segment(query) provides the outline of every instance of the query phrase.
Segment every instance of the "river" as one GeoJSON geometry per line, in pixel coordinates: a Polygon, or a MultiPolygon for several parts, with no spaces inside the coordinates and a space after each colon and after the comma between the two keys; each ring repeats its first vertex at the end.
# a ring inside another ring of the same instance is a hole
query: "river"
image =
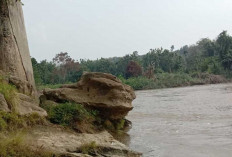
{"type": "Polygon", "coordinates": [[[216,85],[210,85],[176,88],[140,91],[136,91],[137,98],[133,103],[134,107],[133,111],[130,112],[127,118],[134,124],[128,133],[130,137],[129,145],[132,149],[143,153],[144,157],[232,157],[232,84],[218,84],[216,85]]]}

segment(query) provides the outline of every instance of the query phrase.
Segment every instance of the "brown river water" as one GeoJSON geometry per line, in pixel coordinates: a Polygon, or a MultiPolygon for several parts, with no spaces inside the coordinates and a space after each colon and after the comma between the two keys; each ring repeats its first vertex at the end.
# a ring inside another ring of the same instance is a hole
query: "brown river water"
{"type": "Polygon", "coordinates": [[[134,108],[127,117],[134,124],[128,133],[129,135],[126,140],[130,148],[143,153],[144,157],[232,157],[232,84],[218,84],[216,85],[209,85],[188,87],[167,89],[149,90],[136,92],[137,97],[133,104],[134,104],[134,108]]]}

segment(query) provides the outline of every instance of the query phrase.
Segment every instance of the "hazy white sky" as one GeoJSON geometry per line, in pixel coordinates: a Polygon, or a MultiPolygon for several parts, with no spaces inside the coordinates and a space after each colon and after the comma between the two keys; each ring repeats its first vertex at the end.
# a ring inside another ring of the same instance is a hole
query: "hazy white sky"
{"type": "Polygon", "coordinates": [[[232,0],[23,0],[24,6],[23,5],[31,55],[38,60],[46,59],[50,60],[58,53],[62,51],[67,52],[75,59],[95,59],[103,57],[123,56],[137,50],[141,54],[147,53],[150,48],[156,48],[161,47],[170,49],[171,44],[178,48],[184,45],[193,44],[201,38],[206,37],[213,39],[222,31],[227,30],[230,34],[232,31],[232,0]]]}

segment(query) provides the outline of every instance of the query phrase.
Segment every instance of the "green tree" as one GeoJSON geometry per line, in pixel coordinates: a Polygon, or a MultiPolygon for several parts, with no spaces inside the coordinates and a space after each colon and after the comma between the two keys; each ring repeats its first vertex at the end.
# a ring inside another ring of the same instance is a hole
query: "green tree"
{"type": "Polygon", "coordinates": [[[227,34],[227,31],[222,31],[224,32],[220,33],[216,41],[217,47],[217,51],[222,62],[222,66],[223,65],[225,69],[231,69],[232,67],[232,56],[231,58],[232,54],[232,37],[227,34]]]}
{"type": "Polygon", "coordinates": [[[41,75],[38,62],[37,62],[35,58],[31,58],[32,65],[34,73],[34,77],[36,85],[40,85],[43,84],[43,80],[41,79],[41,75]]]}

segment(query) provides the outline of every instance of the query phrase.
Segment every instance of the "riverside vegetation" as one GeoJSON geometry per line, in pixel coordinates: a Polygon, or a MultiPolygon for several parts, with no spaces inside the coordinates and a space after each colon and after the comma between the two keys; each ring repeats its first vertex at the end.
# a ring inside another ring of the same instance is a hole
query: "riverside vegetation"
{"type": "Polygon", "coordinates": [[[99,72],[110,73],[120,78],[125,83],[131,86],[135,89],[152,89],[170,87],[184,86],[200,84],[221,83],[229,81],[232,75],[231,71],[232,63],[232,38],[226,31],[222,31],[214,41],[207,38],[204,38],[200,40],[195,44],[188,46],[184,46],[176,51],[173,45],[169,50],[161,48],[155,49],[151,49],[146,55],[138,55],[137,51],[123,57],[103,58],[95,60],[85,60],[81,59],[78,61],[70,57],[67,52],[61,52],[54,57],[52,63],[45,60],[38,63],[34,57],[32,60],[35,80],[40,89],[47,87],[56,88],[54,87],[59,87],[59,84],[76,82],[80,77],[84,71],[93,72],[99,72]]]}
{"type": "MultiPolygon", "coordinates": [[[[34,113],[30,115],[21,116],[15,112],[8,112],[0,111],[0,156],[3,157],[32,157],[30,156],[40,157],[38,156],[47,157],[52,156],[52,153],[48,152],[44,152],[42,149],[32,150],[30,149],[29,145],[24,143],[24,139],[23,137],[28,128],[32,127],[36,125],[44,125],[46,122],[46,120],[38,115],[39,114],[34,113]]],[[[17,90],[14,86],[9,84],[4,81],[3,77],[1,77],[0,84],[0,93],[3,94],[6,99],[7,102],[12,105],[12,109],[16,104],[18,100],[16,94],[17,90]]]]}
{"type": "MultiPolygon", "coordinates": [[[[57,92],[69,92],[73,93],[72,98],[68,100],[70,93],[63,94],[55,100],[56,96],[49,97],[49,93],[56,92],[48,88],[46,96],[36,90],[26,32],[21,1],[17,0],[0,0],[0,39],[0,110],[0,157],[25,157],[72,156],[141,156],[141,153],[135,152],[131,150],[125,145],[116,140],[106,131],[109,124],[112,130],[116,130],[120,129],[126,125],[124,118],[129,111],[133,108],[131,103],[135,98],[134,91],[128,86],[122,84],[116,77],[107,74],[91,74],[92,83],[97,80],[93,86],[85,83],[89,81],[82,81],[82,86],[87,88],[77,88],[81,86],[74,86],[65,85],[66,88],[57,89],[57,92]],[[47,97],[46,101],[52,104],[47,104],[43,101],[38,99],[40,95],[47,97]],[[73,98],[78,98],[75,103],[73,98]],[[84,99],[83,105],[80,101],[84,99]],[[99,114],[95,111],[98,108],[99,114]],[[74,92],[79,90],[79,94],[74,92]],[[102,113],[107,110],[106,114],[102,113]],[[94,97],[89,96],[94,94],[94,97]],[[99,101],[93,98],[97,98],[99,101]]],[[[37,70],[35,73],[35,78],[47,79],[51,79],[61,84],[65,82],[74,82],[82,73],[79,74],[78,63],[69,58],[65,58],[67,55],[62,56],[65,52],[54,59],[57,64],[55,69],[51,69],[53,76],[57,75],[58,77],[48,77],[46,68],[42,69],[39,65],[40,76],[37,78],[37,70]],[[71,76],[73,81],[67,81],[71,76]],[[65,60],[60,60],[63,56],[65,60]],[[62,65],[59,68],[58,64],[62,65]]],[[[37,79],[37,85],[41,79],[37,79]]],[[[40,84],[49,84],[44,82],[40,84]]]]}
{"type": "MultiPolygon", "coordinates": [[[[121,130],[126,126],[126,121],[123,119],[111,120],[103,118],[100,116],[98,111],[96,110],[85,108],[83,105],[67,101],[58,103],[52,101],[46,100],[40,106],[46,110],[48,114],[46,118],[39,115],[40,114],[34,113],[25,115],[21,115],[14,111],[10,112],[0,111],[0,157],[29,157],[33,156],[38,157],[45,157],[66,156],[64,155],[56,154],[56,152],[44,150],[44,147],[32,147],[33,143],[28,142],[27,138],[33,128],[37,126],[46,126],[62,128],[65,130],[73,130],[80,133],[97,133],[102,131],[106,129],[113,132],[117,132],[121,130]]],[[[2,77],[0,84],[0,93],[3,94],[9,104],[12,104],[12,107],[16,106],[18,101],[17,94],[18,91],[15,86],[10,84],[2,77]]],[[[102,153],[105,148],[99,146],[93,141],[89,143],[83,143],[83,145],[79,147],[77,151],[78,153],[89,154],[102,153]]]]}

